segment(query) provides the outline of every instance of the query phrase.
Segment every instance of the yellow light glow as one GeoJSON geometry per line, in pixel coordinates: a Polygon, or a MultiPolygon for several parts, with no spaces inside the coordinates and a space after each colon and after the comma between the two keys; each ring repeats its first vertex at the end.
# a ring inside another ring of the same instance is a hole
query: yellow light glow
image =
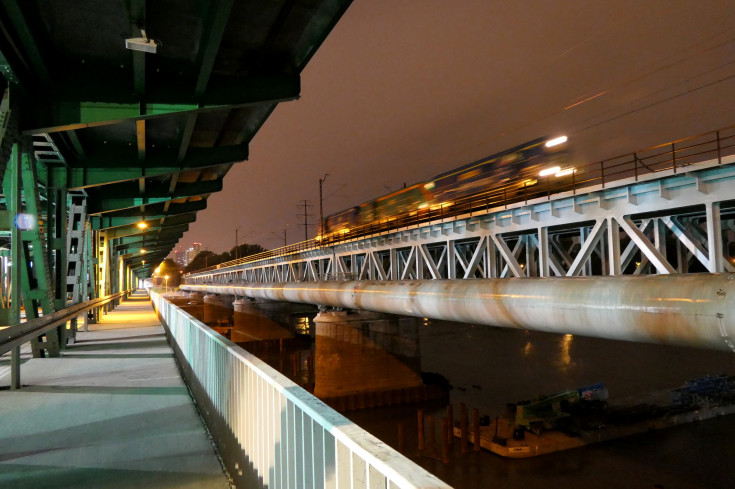
{"type": "Polygon", "coordinates": [[[561,171],[561,169],[558,165],[554,167],[548,168],[539,172],[539,176],[545,176],[555,174],[561,171]]]}
{"type": "Polygon", "coordinates": [[[435,186],[435,183],[433,182],[429,182],[424,185],[424,188],[428,190],[432,190],[435,186]]]}
{"type": "Polygon", "coordinates": [[[452,202],[443,202],[439,203],[431,205],[430,209],[433,210],[434,210],[447,207],[452,205],[454,203],[452,202]]]}
{"type": "Polygon", "coordinates": [[[137,227],[141,229],[144,229],[148,227],[148,225],[145,221],[141,221],[137,223],[137,227]]]}
{"type": "Polygon", "coordinates": [[[569,168],[562,170],[555,174],[555,177],[560,177],[572,174],[575,170],[574,168],[569,168]]]}
{"type": "Polygon", "coordinates": [[[551,147],[559,145],[564,143],[568,140],[567,136],[559,136],[561,137],[554,138],[550,140],[548,140],[545,144],[545,146],[550,148],[551,147]]]}
{"type": "Polygon", "coordinates": [[[146,253],[147,250],[143,249],[141,249],[140,252],[142,254],[146,253]]]}

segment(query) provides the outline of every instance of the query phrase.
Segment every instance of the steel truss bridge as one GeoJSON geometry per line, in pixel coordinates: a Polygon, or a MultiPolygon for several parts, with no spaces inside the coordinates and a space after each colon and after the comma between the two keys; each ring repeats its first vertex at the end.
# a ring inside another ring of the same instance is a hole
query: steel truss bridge
{"type": "Polygon", "coordinates": [[[311,303],[326,307],[349,308],[627,340],[667,343],[735,351],[735,306],[732,286],[735,244],[735,151],[732,129],[694,138],[678,152],[673,144],[651,149],[659,162],[654,166],[649,155],[634,154],[593,165],[598,175],[589,179],[590,168],[579,169],[579,173],[588,177],[572,187],[553,193],[539,189],[540,195],[517,195],[492,207],[486,202],[508,193],[504,188],[477,201],[458,203],[437,216],[412,216],[413,223],[402,217],[354,232],[362,236],[333,236],[329,242],[314,240],[226,264],[186,276],[184,290],[243,297],[311,303]],[[618,179],[609,179],[612,168],[616,168],[618,179]]]}
{"type": "MultiPolygon", "coordinates": [[[[186,284],[211,284],[295,282],[312,282],[326,280],[397,280],[555,277],[664,274],[699,272],[735,272],[735,175],[734,136],[714,133],[699,138],[694,144],[701,146],[699,139],[706,139],[715,151],[705,150],[686,161],[669,151],[668,162],[659,164],[659,169],[642,174],[615,161],[620,178],[616,180],[589,179],[586,186],[487,209],[459,209],[451,216],[449,207],[440,217],[391,229],[374,231],[364,236],[325,243],[315,240],[229,263],[186,276],[186,284]]],[[[376,223],[390,228],[391,222],[376,223]]],[[[632,161],[642,161],[638,154],[632,161]]]]}

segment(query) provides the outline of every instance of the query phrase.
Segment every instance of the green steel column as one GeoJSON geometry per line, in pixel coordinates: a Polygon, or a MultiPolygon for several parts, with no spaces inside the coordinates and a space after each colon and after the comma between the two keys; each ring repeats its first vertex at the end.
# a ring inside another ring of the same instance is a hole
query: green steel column
{"type": "MultiPolygon", "coordinates": [[[[15,216],[20,212],[21,204],[20,159],[20,149],[18,144],[14,144],[6,175],[3,181],[5,194],[8,199],[6,203],[8,208],[9,224],[11,235],[11,268],[9,316],[9,324],[18,324],[20,320],[21,288],[21,261],[20,230],[15,224],[15,216]]],[[[20,363],[20,345],[11,351],[11,377],[10,381],[11,389],[17,389],[21,388],[20,363]]]]}
{"type": "MultiPolygon", "coordinates": [[[[99,298],[98,292],[99,276],[99,232],[92,230],[91,224],[87,221],[86,225],[87,231],[85,234],[85,264],[83,269],[87,271],[87,277],[85,280],[85,286],[87,289],[87,296],[89,300],[99,298]]],[[[88,331],[88,322],[95,324],[99,322],[99,308],[94,308],[88,314],[85,323],[85,331],[88,331]]]]}
{"type": "MultiPolygon", "coordinates": [[[[48,222],[41,223],[39,210],[40,192],[30,138],[24,138],[21,142],[21,183],[25,204],[25,225],[20,228],[20,241],[22,245],[23,263],[22,280],[23,302],[27,320],[39,318],[39,306],[44,316],[54,312],[54,294],[50,278],[48,258],[42,234],[48,231],[48,222]]],[[[30,343],[35,357],[44,357],[43,348],[47,349],[49,356],[60,356],[60,339],[57,330],[51,330],[45,334],[46,340],[43,344],[36,339],[30,343]]]]}
{"type": "MultiPolygon", "coordinates": [[[[52,187],[58,183],[49,181],[46,212],[47,232],[47,252],[50,276],[52,280],[53,302],[54,310],[60,310],[65,308],[67,304],[66,289],[67,261],[67,249],[66,242],[68,211],[68,193],[65,187],[52,187]]],[[[74,338],[74,332],[68,329],[65,324],[57,328],[59,338],[60,348],[64,349],[68,341],[74,338]]]]}

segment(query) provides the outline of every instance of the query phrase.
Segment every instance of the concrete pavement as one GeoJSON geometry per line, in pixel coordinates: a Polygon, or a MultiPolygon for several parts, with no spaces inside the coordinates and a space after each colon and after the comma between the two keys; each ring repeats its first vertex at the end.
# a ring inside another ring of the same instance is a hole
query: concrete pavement
{"type": "Polygon", "coordinates": [[[22,390],[9,391],[9,373],[0,376],[0,487],[15,488],[182,488],[227,489],[230,485],[174,361],[173,353],[166,341],[163,329],[153,311],[146,294],[138,293],[103,317],[100,324],[90,326],[88,333],[79,332],[77,342],[64,351],[61,358],[31,359],[23,363],[21,371],[22,390]]]}

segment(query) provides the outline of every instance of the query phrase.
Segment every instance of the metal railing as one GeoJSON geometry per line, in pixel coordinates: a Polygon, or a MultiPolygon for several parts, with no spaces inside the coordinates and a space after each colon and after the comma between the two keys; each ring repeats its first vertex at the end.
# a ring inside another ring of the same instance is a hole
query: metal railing
{"type": "MultiPolygon", "coordinates": [[[[333,410],[265,363],[212,330],[152,290],[151,298],[183,358],[208,397],[209,404],[215,409],[239,445],[236,451],[243,452],[264,486],[282,489],[323,488],[399,488],[446,489],[450,487],[333,410]]],[[[226,456],[222,454],[228,468],[241,466],[228,463],[226,456]]]]}
{"type": "Polygon", "coordinates": [[[560,180],[553,177],[539,178],[535,186],[522,186],[522,181],[528,179],[528,175],[519,175],[516,181],[506,183],[502,186],[458,200],[450,205],[415,211],[353,228],[346,232],[328,236],[323,239],[312,239],[223,263],[193,272],[189,275],[285,256],[333,245],[347,240],[379,234],[399,228],[477,212],[484,212],[513,204],[550,196],[557,193],[568,192],[596,186],[604,187],[615,181],[631,178],[636,181],[645,176],[665,171],[679,172],[687,166],[715,159],[721,165],[725,157],[735,155],[735,125],[722,129],[694,136],[577,167],[570,175],[560,180]]]}
{"type": "Polygon", "coordinates": [[[13,348],[40,336],[54,328],[67,322],[79,316],[92,309],[103,306],[131,292],[125,291],[119,293],[73,305],[59,311],[54,312],[46,316],[20,323],[0,330],[0,354],[6,353],[13,348]]]}

